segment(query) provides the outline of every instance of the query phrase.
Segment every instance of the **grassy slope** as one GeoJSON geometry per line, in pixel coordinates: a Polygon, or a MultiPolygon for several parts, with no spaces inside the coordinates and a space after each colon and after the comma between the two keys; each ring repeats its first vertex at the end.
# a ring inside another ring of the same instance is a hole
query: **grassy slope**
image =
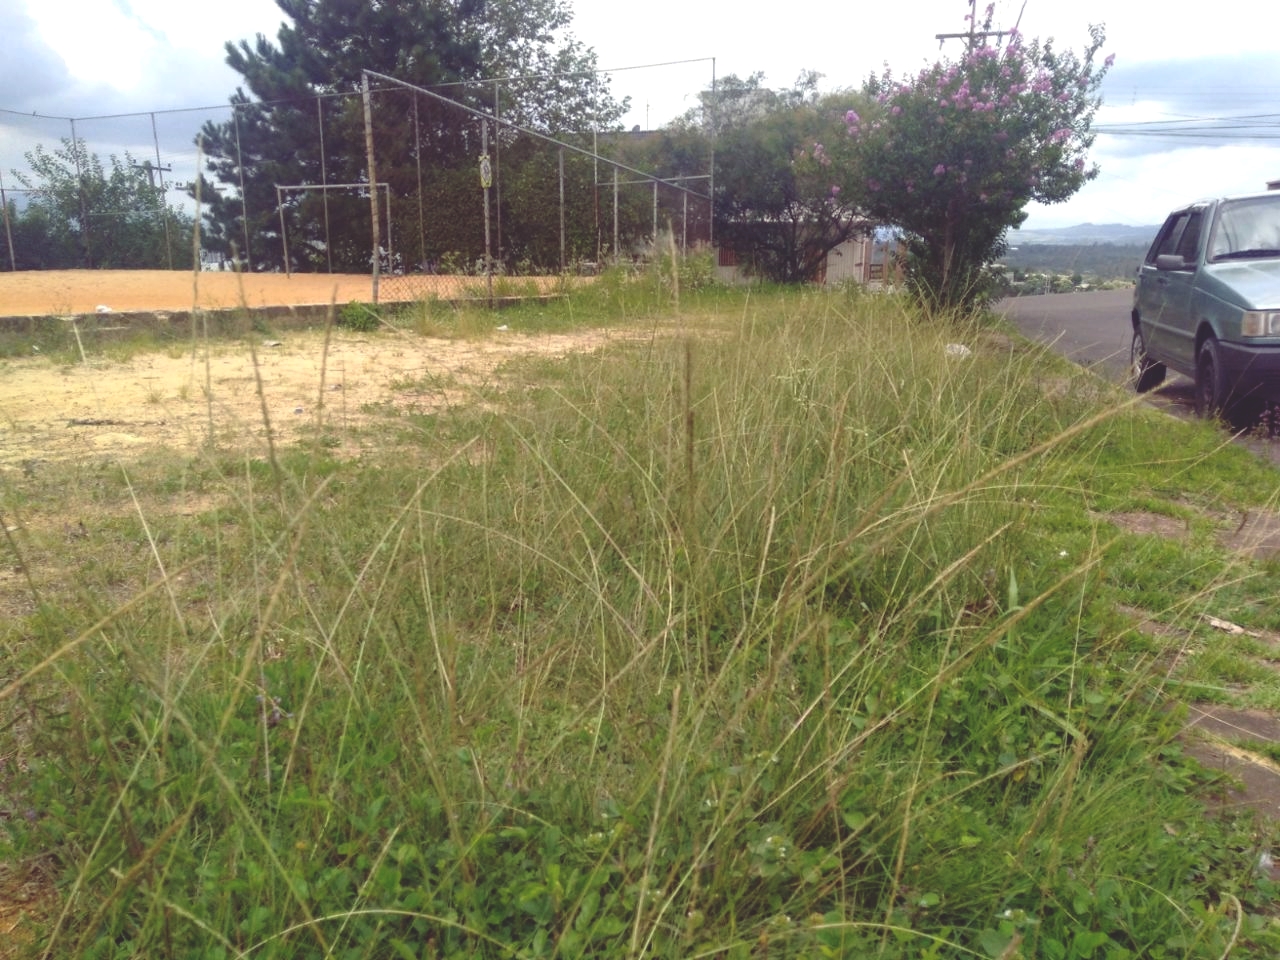
{"type": "Polygon", "coordinates": [[[1275,890],[1254,868],[1270,837],[1247,822],[1201,815],[1199,775],[1172,742],[1185,685],[1212,681],[1197,623],[1203,611],[1258,627],[1280,627],[1274,568],[1225,554],[1213,540],[1213,511],[1275,503],[1275,473],[1204,425],[1170,422],[1035,349],[973,324],[923,319],[904,303],[824,293],[703,291],[676,305],[669,283],[613,281],[567,302],[502,315],[512,327],[542,329],[601,318],[634,329],[638,340],[598,355],[510,364],[481,402],[433,416],[387,416],[385,458],[350,464],[329,459],[325,441],[259,456],[212,450],[197,460],[79,469],[1,487],[4,516],[33,514],[78,497],[110,516],[87,540],[11,543],[24,556],[59,554],[62,576],[33,572],[31,614],[0,628],[0,807],[14,812],[0,858],[47,857],[65,904],[42,934],[52,956],[887,956],[1275,956],[1280,934],[1268,912],[1275,890]],[[1136,508],[1179,515],[1194,534],[1182,543],[1121,532],[1105,515],[1136,508]],[[1193,633],[1190,643],[1140,635],[1120,603],[1193,633]],[[187,518],[172,508],[195,495],[221,506],[187,518]]]}

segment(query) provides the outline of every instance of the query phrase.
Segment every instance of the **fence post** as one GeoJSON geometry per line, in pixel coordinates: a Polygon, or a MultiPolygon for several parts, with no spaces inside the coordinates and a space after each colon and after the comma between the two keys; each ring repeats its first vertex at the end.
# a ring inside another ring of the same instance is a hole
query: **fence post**
{"type": "Polygon", "coordinates": [[[76,134],[75,119],[70,120],[72,154],[76,171],[78,195],[84,246],[85,267],[92,269],[94,265],[92,255],[92,241],[90,225],[90,220],[84,186],[83,172],[80,157],[79,144],[76,134]]]}
{"type": "Polygon", "coordinates": [[[277,207],[279,216],[283,259],[284,267],[287,279],[291,278],[291,272],[286,225],[281,187],[277,184],[276,188],[277,200],[277,207]]]}
{"type": "Polygon", "coordinates": [[[166,261],[169,269],[173,270],[172,244],[171,243],[166,192],[163,174],[165,169],[161,165],[161,158],[155,116],[153,111],[150,116],[156,159],[156,167],[160,180],[160,202],[165,238],[166,261]]]}
{"type": "Polygon", "coordinates": [[[371,95],[368,72],[362,70],[362,91],[369,188],[371,208],[372,246],[372,289],[371,300],[374,305],[378,305],[380,262],[380,218],[378,208],[372,118],[371,95]]]}
{"type": "MultiPolygon", "coordinates": [[[[4,189],[2,172],[0,175],[0,208],[3,212],[3,220],[6,234],[11,270],[16,272],[16,260],[8,207],[4,189]]],[[[563,213],[562,215],[562,237],[563,235],[563,213]]],[[[563,238],[562,240],[562,251],[563,249],[563,238]]]]}
{"type": "Polygon", "coordinates": [[[503,256],[502,227],[501,177],[500,155],[501,151],[501,128],[499,90],[499,81],[495,79],[493,83],[494,87],[494,117],[495,121],[493,162],[495,221],[498,256],[503,256]]]}
{"type": "Polygon", "coordinates": [[[233,123],[236,145],[237,164],[242,208],[242,228],[244,240],[244,264],[248,272],[253,272],[253,268],[250,241],[246,190],[239,122],[239,105],[233,105],[233,123]]]}
{"type": "Polygon", "coordinates": [[[560,270],[562,274],[566,272],[567,267],[566,256],[565,205],[565,181],[564,158],[564,148],[560,147],[558,151],[559,185],[559,229],[560,251],[560,270]]]}
{"type": "MultiPolygon", "coordinates": [[[[327,186],[327,169],[324,138],[323,109],[323,98],[317,94],[316,100],[317,110],[322,188],[327,186]]],[[[321,193],[323,206],[327,263],[329,274],[333,273],[329,210],[327,189],[322,189],[321,193]]]]}
{"type": "Polygon", "coordinates": [[[654,180],[652,184],[652,232],[653,243],[656,251],[657,244],[658,220],[658,181],[654,180]]]}
{"type": "Polygon", "coordinates": [[[426,263],[425,246],[425,217],[422,172],[422,141],[420,132],[418,96],[417,92],[413,90],[414,144],[414,151],[416,163],[418,196],[419,244],[419,267],[426,263]]]}
{"type": "Polygon", "coordinates": [[[682,254],[687,254],[687,248],[688,244],[687,235],[688,231],[687,227],[688,207],[688,193],[687,190],[682,194],[683,203],[682,214],[682,254]]]}
{"type": "Polygon", "coordinates": [[[392,215],[390,183],[381,184],[385,192],[385,209],[387,221],[386,241],[388,256],[388,270],[394,272],[394,249],[392,215]]]}
{"type": "Polygon", "coordinates": [[[482,141],[482,153],[480,161],[480,172],[483,195],[485,254],[485,268],[489,306],[493,308],[493,290],[490,225],[490,192],[492,171],[488,154],[488,122],[482,119],[481,123],[482,141]]]}

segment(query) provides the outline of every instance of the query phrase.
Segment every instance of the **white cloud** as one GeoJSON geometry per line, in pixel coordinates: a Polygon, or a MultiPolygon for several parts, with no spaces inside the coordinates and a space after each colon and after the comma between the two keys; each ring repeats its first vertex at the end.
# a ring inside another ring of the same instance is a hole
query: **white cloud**
{"type": "Polygon", "coordinates": [[[40,0],[28,6],[28,11],[45,43],[61,57],[72,77],[88,83],[102,83],[124,90],[134,89],[145,83],[147,62],[154,53],[157,43],[156,37],[122,15],[120,10],[112,4],[99,2],[83,3],[76,0],[40,0]]]}
{"type": "MultiPolygon", "coordinates": [[[[633,101],[626,125],[657,126],[697,104],[697,94],[715,77],[764,71],[769,86],[789,86],[804,69],[824,74],[823,88],[855,87],[887,62],[897,73],[911,72],[940,55],[937,33],[962,31],[968,6],[960,0],[916,0],[893,7],[818,0],[794,9],[763,0],[743,0],[731,6],[659,0],[624,10],[613,0],[574,0],[573,35],[596,50],[602,67],[693,61],[612,74],[612,91],[633,101]]],[[[275,35],[283,16],[273,0],[222,0],[212,7],[161,0],[0,0],[0,16],[9,28],[6,56],[0,64],[0,107],[19,113],[85,117],[140,111],[144,120],[122,122],[121,144],[148,144],[147,112],[224,103],[242,79],[225,65],[225,43],[275,35]]],[[[996,0],[995,27],[1008,28],[1018,19],[1026,36],[1055,37],[1059,46],[1079,50],[1087,41],[1089,23],[1104,23],[1117,64],[1105,90],[1109,102],[1097,119],[1106,125],[1193,116],[1230,116],[1274,110],[1274,90],[1280,82],[1280,65],[1272,51],[1280,20],[1280,5],[1219,4],[1208,22],[1202,2],[1163,0],[1157,12],[1150,4],[1089,0],[1064,4],[1038,0],[996,0]]],[[[1094,151],[1103,173],[1067,204],[1031,210],[1031,223],[1158,222],[1168,207],[1194,196],[1258,189],[1263,180],[1280,176],[1280,141],[1245,140],[1218,147],[1187,139],[1100,136],[1094,151]]],[[[32,117],[20,125],[0,117],[0,164],[6,172],[37,141],[53,146],[66,129],[32,117]]],[[[173,119],[174,138],[189,143],[200,120],[180,115],[173,119]]],[[[108,132],[107,125],[84,124],[85,130],[108,132]]],[[[960,44],[951,40],[943,52],[958,54],[960,44]]]]}
{"type": "MultiPolygon", "coordinates": [[[[79,82],[145,97],[160,98],[168,83],[175,81],[192,95],[203,93],[202,103],[226,98],[236,77],[223,62],[226,41],[252,38],[257,32],[273,35],[284,16],[271,0],[221,0],[214,8],[165,0],[26,0],[26,10],[44,44],[62,59],[70,75],[79,82]],[[217,77],[227,88],[201,91],[193,79],[217,77]],[[178,62],[192,73],[185,79],[166,70],[178,62]]],[[[81,114],[93,113],[91,105],[79,110],[81,114]]]]}
{"type": "Polygon", "coordinates": [[[1097,157],[1105,174],[1086,186],[1066,205],[1031,208],[1026,228],[1054,228],[1089,222],[1147,225],[1160,224],[1168,212],[1178,206],[1200,198],[1262,192],[1268,179],[1275,179],[1276,152],[1273,148],[1251,143],[1189,147],[1161,153],[1131,156],[1109,154],[1105,141],[1100,141],[1097,157]]]}

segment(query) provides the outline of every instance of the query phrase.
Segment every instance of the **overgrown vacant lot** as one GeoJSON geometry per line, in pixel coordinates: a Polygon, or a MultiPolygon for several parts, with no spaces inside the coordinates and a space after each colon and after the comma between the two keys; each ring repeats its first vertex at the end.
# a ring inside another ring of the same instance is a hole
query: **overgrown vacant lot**
{"type": "MultiPolygon", "coordinates": [[[[1175,422],[977,321],[924,317],[904,302],[838,293],[683,291],[658,274],[500,316],[520,336],[596,328],[587,349],[510,354],[479,378],[453,377],[446,404],[398,402],[409,387],[426,395],[446,387],[407,377],[346,422],[314,409],[296,434],[211,432],[189,447],[40,462],[7,470],[0,491],[8,554],[0,667],[0,859],[33,890],[7,949],[51,956],[1271,957],[1279,947],[1269,825],[1204,807],[1217,789],[1174,740],[1187,701],[1230,697],[1265,709],[1280,706],[1280,686],[1249,639],[1210,636],[1204,612],[1262,631],[1280,628],[1275,561],[1224,549],[1218,535],[1243,511],[1275,510],[1276,473],[1208,425],[1175,422]],[[1186,533],[1174,541],[1109,517],[1171,516],[1186,533]]],[[[429,331],[490,350],[495,319],[457,315],[429,331]]],[[[397,328],[365,334],[374,349],[418,349],[414,318],[386,317],[397,328]]],[[[189,365],[216,345],[185,345],[189,365]]]]}

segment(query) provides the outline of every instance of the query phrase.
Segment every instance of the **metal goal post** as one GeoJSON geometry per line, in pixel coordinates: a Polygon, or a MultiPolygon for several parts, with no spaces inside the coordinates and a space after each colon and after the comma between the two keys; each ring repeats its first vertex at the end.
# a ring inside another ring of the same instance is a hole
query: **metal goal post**
{"type": "MultiPolygon", "coordinates": [[[[314,184],[276,185],[277,199],[284,264],[287,277],[291,276],[288,235],[284,211],[284,201],[287,194],[293,192],[344,190],[369,191],[370,183],[348,183],[346,184],[314,184]]],[[[386,254],[389,261],[393,258],[391,219],[391,194],[390,185],[386,183],[378,183],[373,186],[382,191],[385,202],[386,230],[386,254]]],[[[331,244],[329,230],[328,211],[326,203],[325,214],[325,242],[328,249],[331,244]]],[[[373,266],[373,277],[378,275],[377,262],[373,266]]],[[[376,303],[376,279],[373,296],[376,303]]],[[[380,256],[379,251],[374,251],[375,258],[380,256]]]]}

